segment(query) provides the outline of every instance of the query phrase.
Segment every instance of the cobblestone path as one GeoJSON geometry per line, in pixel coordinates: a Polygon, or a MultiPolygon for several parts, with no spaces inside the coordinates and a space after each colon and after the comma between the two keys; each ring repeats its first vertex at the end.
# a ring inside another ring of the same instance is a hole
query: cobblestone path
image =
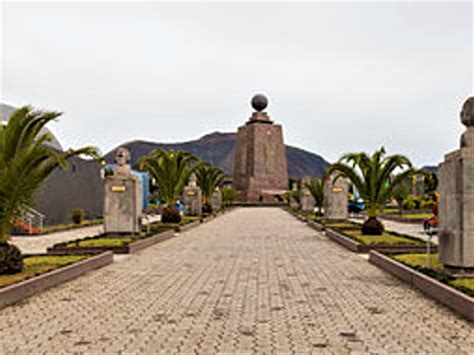
{"type": "Polygon", "coordinates": [[[448,310],[375,267],[362,258],[341,248],[280,209],[264,208],[248,208],[235,210],[209,223],[61,286],[0,311],[0,353],[17,352],[101,352],[196,353],[200,354],[227,353],[297,353],[418,353],[463,354],[474,350],[474,326],[448,310]]]}

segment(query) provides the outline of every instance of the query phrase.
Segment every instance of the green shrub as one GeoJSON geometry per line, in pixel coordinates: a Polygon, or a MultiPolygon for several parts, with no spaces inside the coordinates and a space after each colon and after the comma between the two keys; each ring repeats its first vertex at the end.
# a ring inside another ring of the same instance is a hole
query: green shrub
{"type": "Polygon", "coordinates": [[[177,207],[175,206],[164,207],[162,214],[162,222],[165,223],[180,223],[181,221],[181,216],[179,211],[177,207]]]}
{"type": "Polygon", "coordinates": [[[423,200],[421,203],[421,208],[424,209],[433,209],[437,204],[437,202],[433,200],[423,200]]]}
{"type": "Polygon", "coordinates": [[[404,199],[402,206],[403,204],[403,209],[408,210],[413,210],[420,209],[421,207],[421,202],[422,202],[421,198],[416,196],[411,195],[404,199]]]}
{"type": "Polygon", "coordinates": [[[74,224],[81,224],[84,218],[84,211],[81,209],[74,209],[72,212],[72,220],[74,224]]]}

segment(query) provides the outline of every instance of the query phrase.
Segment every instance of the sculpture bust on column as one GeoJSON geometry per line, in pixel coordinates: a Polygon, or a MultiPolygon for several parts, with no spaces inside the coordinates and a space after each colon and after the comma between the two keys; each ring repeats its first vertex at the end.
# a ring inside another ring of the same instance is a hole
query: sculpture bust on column
{"type": "Polygon", "coordinates": [[[306,176],[302,178],[300,185],[300,200],[301,210],[304,211],[314,212],[315,206],[315,200],[313,196],[307,186],[307,185],[311,183],[311,178],[308,176],[306,176]]]}
{"type": "Polygon", "coordinates": [[[439,186],[440,194],[439,219],[439,238],[440,260],[450,274],[467,273],[474,274],[474,97],[470,97],[465,101],[460,114],[461,121],[467,128],[461,138],[460,149],[446,155],[443,163],[439,167],[439,186]]]}
{"type": "Polygon", "coordinates": [[[202,192],[200,188],[197,184],[197,178],[195,173],[192,173],[189,179],[188,185],[185,188],[183,192],[184,211],[185,215],[192,216],[202,216],[202,192]]]}
{"type": "Polygon", "coordinates": [[[136,176],[133,175],[130,165],[131,158],[130,153],[126,148],[121,147],[117,149],[115,160],[115,164],[112,170],[114,174],[105,178],[104,213],[104,229],[106,234],[133,234],[140,233],[141,229],[141,223],[140,219],[143,203],[143,188],[141,180],[136,176]]]}

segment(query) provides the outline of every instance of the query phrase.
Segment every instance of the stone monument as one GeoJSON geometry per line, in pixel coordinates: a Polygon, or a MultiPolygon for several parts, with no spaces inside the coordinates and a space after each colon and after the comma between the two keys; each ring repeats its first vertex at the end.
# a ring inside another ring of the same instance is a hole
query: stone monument
{"type": "Polygon", "coordinates": [[[213,211],[218,211],[222,209],[222,193],[219,187],[216,187],[216,188],[211,197],[211,206],[213,211]]]}
{"type": "Polygon", "coordinates": [[[330,176],[325,178],[327,179],[324,185],[324,200],[323,204],[324,210],[324,219],[329,220],[344,220],[348,218],[348,201],[349,185],[346,179],[340,178],[336,181],[333,179],[338,175],[335,173],[330,176]]]}
{"type": "Polygon", "coordinates": [[[254,96],[251,102],[253,109],[255,110],[247,123],[238,129],[236,140],[234,174],[234,185],[237,190],[240,191],[239,200],[246,201],[273,201],[276,196],[281,196],[287,191],[288,183],[288,179],[286,155],[286,149],[283,140],[283,133],[282,126],[274,124],[266,112],[264,111],[268,104],[267,98],[263,95],[259,94],[254,96]]]}
{"type": "Polygon", "coordinates": [[[299,195],[298,188],[298,184],[295,182],[293,182],[291,188],[291,192],[289,195],[289,201],[288,201],[290,208],[294,209],[295,210],[299,209],[300,207],[299,201],[294,197],[295,195],[297,196],[299,195]]]}
{"type": "Polygon", "coordinates": [[[199,186],[197,186],[197,179],[195,173],[192,173],[189,180],[188,186],[185,187],[183,195],[184,205],[185,210],[184,211],[185,215],[190,216],[202,216],[202,192],[199,186]]]}
{"type": "Polygon", "coordinates": [[[460,149],[446,155],[443,163],[439,167],[439,185],[440,195],[439,222],[439,238],[440,260],[448,271],[474,273],[474,97],[470,97],[464,104],[460,115],[461,121],[467,128],[461,138],[460,149]]]}
{"type": "Polygon", "coordinates": [[[306,176],[301,179],[300,186],[300,201],[301,209],[302,211],[306,211],[313,212],[315,208],[315,200],[309,189],[307,188],[307,184],[311,184],[311,178],[308,176],[306,176]]]}
{"type": "Polygon", "coordinates": [[[113,169],[113,174],[105,178],[104,218],[104,230],[106,234],[130,234],[140,233],[141,229],[140,219],[143,205],[143,197],[142,184],[140,178],[133,175],[130,166],[130,152],[125,148],[121,147],[117,149],[115,160],[116,164],[113,169]]]}

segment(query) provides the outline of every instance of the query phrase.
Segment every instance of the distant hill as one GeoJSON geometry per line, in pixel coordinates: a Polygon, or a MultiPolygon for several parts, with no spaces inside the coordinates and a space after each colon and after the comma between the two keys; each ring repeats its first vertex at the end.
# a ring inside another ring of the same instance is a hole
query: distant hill
{"type": "Polygon", "coordinates": [[[436,166],[424,166],[421,170],[431,173],[433,173],[437,174],[438,172],[438,167],[436,166]]]}
{"type": "MultiPolygon", "coordinates": [[[[132,165],[135,164],[140,157],[148,155],[153,149],[182,150],[188,151],[193,154],[203,161],[209,162],[225,171],[227,174],[232,175],[234,161],[235,133],[223,133],[215,132],[194,141],[179,143],[156,143],[137,140],[120,145],[130,150],[132,157],[132,165]]],[[[288,164],[288,172],[290,177],[300,178],[306,175],[318,177],[322,176],[323,172],[329,164],[325,159],[318,155],[295,147],[286,146],[286,152],[288,164]]],[[[117,147],[106,155],[106,160],[112,163],[117,147]]]]}

